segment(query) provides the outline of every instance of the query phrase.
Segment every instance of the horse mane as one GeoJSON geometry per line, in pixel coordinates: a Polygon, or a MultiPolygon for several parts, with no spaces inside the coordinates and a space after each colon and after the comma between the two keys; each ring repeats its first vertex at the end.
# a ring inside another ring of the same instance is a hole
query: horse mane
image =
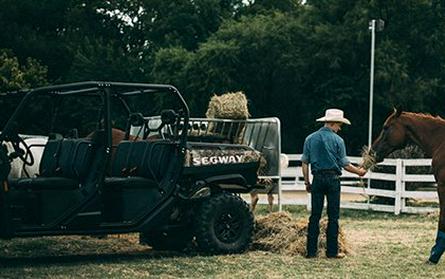
{"type": "Polygon", "coordinates": [[[406,112],[402,112],[402,115],[405,115],[412,118],[419,118],[427,120],[431,120],[438,123],[443,124],[445,125],[445,119],[439,116],[432,116],[431,114],[427,113],[422,113],[406,112]]]}

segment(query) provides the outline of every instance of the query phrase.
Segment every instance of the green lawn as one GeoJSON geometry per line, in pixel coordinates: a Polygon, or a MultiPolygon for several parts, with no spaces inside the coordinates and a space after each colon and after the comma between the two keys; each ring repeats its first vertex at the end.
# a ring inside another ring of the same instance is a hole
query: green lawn
{"type": "MultiPolygon", "coordinates": [[[[346,235],[349,247],[352,251],[347,258],[340,260],[327,259],[322,256],[317,259],[306,259],[301,256],[290,257],[262,251],[253,251],[240,255],[216,256],[185,255],[170,253],[156,253],[145,247],[137,245],[134,237],[129,239],[116,237],[100,240],[88,237],[60,237],[33,239],[19,239],[11,241],[0,241],[0,278],[124,278],[280,278],[445,278],[445,259],[436,266],[425,264],[430,248],[433,244],[436,232],[437,216],[428,216],[408,215],[396,216],[388,214],[348,210],[343,210],[341,224],[346,235]]],[[[284,207],[298,218],[307,218],[307,213],[303,207],[284,207]]],[[[265,207],[261,207],[257,214],[264,214],[265,207]]]]}

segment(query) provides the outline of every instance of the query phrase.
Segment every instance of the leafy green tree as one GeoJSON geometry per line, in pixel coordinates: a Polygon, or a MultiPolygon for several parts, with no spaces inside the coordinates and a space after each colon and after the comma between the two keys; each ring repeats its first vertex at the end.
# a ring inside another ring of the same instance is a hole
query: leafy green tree
{"type": "Polygon", "coordinates": [[[143,1],[142,6],[142,11],[140,15],[140,19],[141,29],[148,41],[158,47],[179,46],[189,50],[197,49],[199,43],[203,42],[213,33],[218,29],[224,19],[229,19],[235,16],[238,8],[242,5],[242,0],[227,0],[223,1],[217,0],[186,0],[170,1],[154,0],[152,1],[143,1]]]}
{"type": "Polygon", "coordinates": [[[73,50],[74,54],[72,64],[65,80],[73,81],[96,80],[129,81],[149,81],[149,74],[142,66],[141,59],[122,48],[118,44],[111,42],[107,42],[100,39],[95,39],[85,38],[82,45],[77,46],[73,50]]]}
{"type": "MultiPolygon", "coordinates": [[[[21,64],[16,56],[14,56],[12,52],[8,50],[0,50],[0,92],[6,92],[24,90],[31,88],[43,86],[47,84],[47,68],[34,59],[30,58],[26,59],[25,63],[21,64]]],[[[13,112],[21,98],[22,94],[14,94],[12,95],[3,96],[0,99],[0,105],[2,109],[0,111],[0,126],[2,128],[13,112]]]]}
{"type": "MultiPolygon", "coordinates": [[[[301,52],[307,45],[307,34],[301,21],[289,18],[281,13],[275,13],[269,16],[245,17],[238,21],[226,21],[215,34],[194,53],[190,53],[191,59],[187,59],[188,63],[183,64],[180,71],[182,77],[186,71],[188,86],[184,87],[186,94],[187,100],[191,100],[193,114],[201,117],[206,110],[209,99],[215,93],[219,94],[230,91],[239,90],[245,91],[249,99],[251,113],[254,117],[269,116],[278,116],[282,119],[289,119],[294,118],[299,108],[304,107],[304,102],[300,102],[310,95],[300,91],[301,86],[306,80],[305,73],[307,65],[301,52]]],[[[159,67],[153,74],[156,82],[161,77],[171,76],[173,81],[177,75],[175,71],[168,67],[164,68],[159,67]]],[[[163,60],[178,61],[178,53],[163,51],[163,60]],[[170,58],[166,57],[166,53],[172,54],[170,58]]],[[[288,127],[293,123],[283,120],[285,126],[291,130],[297,127],[288,127]]],[[[179,54],[184,57],[184,53],[179,54]]]]}
{"type": "Polygon", "coordinates": [[[316,128],[315,118],[321,116],[327,107],[343,108],[354,124],[343,131],[351,154],[357,154],[367,138],[370,48],[369,19],[381,18],[386,22],[385,30],[377,34],[374,104],[374,131],[378,131],[381,124],[394,105],[403,105],[407,110],[428,112],[444,115],[445,100],[443,96],[445,69],[445,7],[442,0],[365,1],[341,0],[308,0],[303,4],[297,0],[184,0],[172,1],[150,0],[83,1],[79,0],[57,1],[22,1],[0,0],[0,23],[3,29],[0,35],[0,48],[10,49],[17,55],[15,63],[9,56],[2,68],[11,69],[16,65],[23,71],[15,80],[28,80],[31,85],[38,84],[44,68],[51,83],[89,79],[105,79],[173,83],[185,94],[194,116],[202,116],[212,94],[243,89],[249,99],[251,112],[254,117],[279,116],[282,121],[284,152],[300,152],[304,137],[316,128]],[[33,62],[26,62],[30,56],[40,62],[32,67],[33,62]]]}
{"type": "Polygon", "coordinates": [[[389,111],[388,104],[400,105],[408,110],[443,114],[442,108],[445,103],[441,98],[444,86],[444,70],[445,60],[444,56],[445,46],[445,13],[443,1],[422,1],[401,1],[395,2],[377,1],[371,10],[372,14],[377,14],[385,20],[387,25],[384,31],[380,35],[382,39],[376,53],[376,77],[377,91],[381,93],[378,106],[384,110],[389,111]]]}
{"type": "Polygon", "coordinates": [[[0,0],[0,24],[2,28],[0,35],[0,48],[12,49],[22,63],[29,57],[37,59],[48,66],[48,76],[51,81],[63,80],[70,68],[76,46],[82,44],[85,37],[111,39],[119,41],[120,32],[115,22],[105,11],[112,9],[107,1],[83,1],[79,0],[57,1],[52,0],[38,1],[26,0],[22,1],[0,0]]]}
{"type": "MultiPolygon", "coordinates": [[[[245,9],[253,9],[239,20],[226,21],[214,34],[193,53],[186,54],[182,52],[181,57],[190,56],[180,67],[180,76],[188,79],[184,89],[194,106],[192,111],[202,115],[211,94],[243,89],[249,96],[251,113],[256,117],[270,115],[279,116],[283,122],[284,150],[300,151],[305,136],[318,126],[314,121],[329,107],[342,107],[355,124],[343,131],[348,143],[350,153],[357,154],[367,139],[370,47],[370,33],[368,29],[368,20],[381,17],[387,22],[386,29],[377,35],[374,122],[376,132],[392,106],[401,104],[414,111],[437,111],[445,101],[437,102],[443,85],[443,35],[443,9],[438,1],[384,1],[314,0],[281,13],[277,7],[267,6],[268,1],[256,1],[245,9]]],[[[173,81],[178,77],[171,68],[159,66],[154,78],[170,76],[173,81]]],[[[168,51],[164,51],[162,60],[169,64],[168,51]]],[[[172,61],[177,61],[177,54],[170,53],[172,61]]]]}
{"type": "Polygon", "coordinates": [[[249,3],[241,9],[241,15],[248,15],[267,14],[271,12],[283,12],[285,13],[298,11],[302,6],[302,1],[298,0],[250,0],[245,2],[249,3]]]}
{"type": "Polygon", "coordinates": [[[12,52],[5,50],[0,50],[0,92],[14,91],[17,90],[27,89],[44,85],[47,83],[46,78],[47,72],[47,68],[34,59],[28,58],[25,63],[21,65],[17,57],[13,56],[12,52]]]}

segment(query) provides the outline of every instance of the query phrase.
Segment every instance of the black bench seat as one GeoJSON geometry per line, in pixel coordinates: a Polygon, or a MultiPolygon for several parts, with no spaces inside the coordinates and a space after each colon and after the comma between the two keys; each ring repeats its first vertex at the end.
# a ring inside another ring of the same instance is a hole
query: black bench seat
{"type": "Polygon", "coordinates": [[[171,161],[175,159],[176,145],[165,141],[122,141],[117,147],[112,166],[111,173],[111,177],[105,178],[105,187],[144,188],[157,187],[168,171],[171,161]]]}
{"type": "Polygon", "coordinates": [[[56,189],[60,190],[65,189],[75,189],[80,188],[85,181],[88,175],[95,150],[95,143],[85,139],[64,139],[60,140],[49,140],[46,145],[43,153],[39,168],[39,176],[31,178],[8,179],[9,187],[20,189],[49,189],[56,189]]]}

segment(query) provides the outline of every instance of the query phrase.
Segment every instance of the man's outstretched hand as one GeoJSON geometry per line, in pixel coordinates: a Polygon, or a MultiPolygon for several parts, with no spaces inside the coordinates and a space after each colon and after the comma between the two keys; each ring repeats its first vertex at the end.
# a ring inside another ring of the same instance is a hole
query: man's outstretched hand
{"type": "Polygon", "coordinates": [[[357,173],[360,177],[364,176],[367,172],[367,169],[363,168],[364,167],[359,167],[357,171],[357,173]]]}

